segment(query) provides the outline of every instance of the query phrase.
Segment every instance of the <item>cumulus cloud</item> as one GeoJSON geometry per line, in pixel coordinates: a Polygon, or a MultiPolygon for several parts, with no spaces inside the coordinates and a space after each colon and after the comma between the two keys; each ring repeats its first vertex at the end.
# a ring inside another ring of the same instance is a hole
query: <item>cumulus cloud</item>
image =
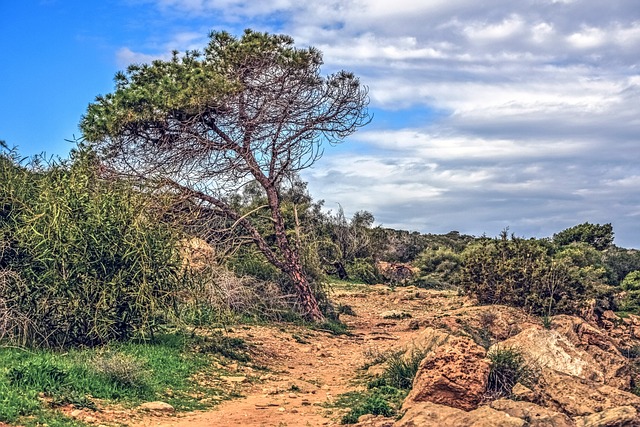
{"type": "MultiPolygon", "coordinates": [[[[268,0],[254,3],[243,0],[140,0],[153,3],[169,22],[177,16],[216,20],[216,28],[244,26],[292,35],[300,46],[314,45],[324,52],[326,73],[345,68],[354,71],[370,89],[371,105],[378,114],[369,128],[351,137],[348,144],[327,150],[323,159],[305,174],[315,197],[327,199],[327,207],[340,202],[348,213],[367,208],[385,225],[429,232],[446,232],[453,229],[474,234],[496,234],[505,226],[522,235],[546,236],[581,222],[613,222],[618,244],[640,246],[636,223],[640,214],[639,166],[640,104],[640,70],[637,61],[640,50],[640,9],[632,2],[621,0],[532,0],[512,1],[432,0],[424,3],[411,0],[329,0],[321,2],[295,2],[291,0],[268,0]],[[423,122],[397,127],[384,114],[410,115],[418,108],[427,112],[423,122]]],[[[118,54],[122,61],[140,62],[165,55],[169,50],[202,46],[205,41],[193,34],[181,39],[177,30],[153,51],[123,47],[118,54]]]]}

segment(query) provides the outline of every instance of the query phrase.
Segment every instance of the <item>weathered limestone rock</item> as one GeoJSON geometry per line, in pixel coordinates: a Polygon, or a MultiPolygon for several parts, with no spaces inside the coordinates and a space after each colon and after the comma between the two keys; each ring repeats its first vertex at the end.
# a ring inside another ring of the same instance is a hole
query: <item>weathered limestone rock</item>
{"type": "Polygon", "coordinates": [[[540,406],[533,403],[504,399],[500,399],[490,403],[490,407],[494,409],[508,414],[526,421],[528,427],[575,427],[574,423],[568,416],[540,406]]]}
{"type": "Polygon", "coordinates": [[[451,335],[444,330],[427,327],[418,334],[407,348],[405,352],[404,358],[409,360],[415,351],[432,351],[444,344],[448,341],[451,335]]]}
{"type": "Polygon", "coordinates": [[[153,412],[172,413],[175,412],[175,408],[171,405],[167,403],[160,401],[155,401],[151,402],[146,402],[140,405],[139,409],[146,411],[153,412]]]}
{"type": "Polygon", "coordinates": [[[382,416],[377,416],[369,414],[365,414],[358,418],[358,423],[355,424],[354,427],[393,427],[394,422],[392,419],[386,418],[382,416]]]}
{"type": "Polygon", "coordinates": [[[560,315],[554,317],[552,323],[552,328],[556,330],[566,337],[574,345],[590,354],[595,361],[599,369],[603,374],[603,381],[609,385],[627,390],[630,388],[630,383],[631,379],[628,360],[622,355],[618,349],[620,343],[614,339],[606,332],[587,322],[580,318],[574,316],[560,315]]]}
{"type": "Polygon", "coordinates": [[[604,375],[591,355],[585,351],[577,348],[563,335],[554,330],[528,328],[515,336],[491,347],[489,352],[497,348],[514,348],[519,350],[529,364],[541,367],[548,367],[563,373],[598,382],[604,382],[604,375]]]}
{"type": "Polygon", "coordinates": [[[591,415],[576,418],[576,427],[630,427],[638,425],[637,410],[631,406],[623,406],[610,409],[591,415]]]}
{"type": "Polygon", "coordinates": [[[413,383],[413,388],[405,400],[403,405],[404,409],[410,408],[415,402],[430,402],[470,411],[478,406],[486,389],[490,366],[484,348],[474,343],[470,338],[462,337],[450,337],[447,342],[430,352],[421,363],[413,383]]]}
{"type": "Polygon", "coordinates": [[[394,427],[459,427],[522,427],[526,425],[525,421],[519,418],[513,417],[508,414],[493,409],[487,406],[483,406],[475,410],[468,412],[447,406],[440,405],[429,402],[421,402],[408,409],[403,418],[394,424],[394,427]]]}
{"type": "Polygon", "coordinates": [[[537,388],[540,398],[539,403],[549,408],[563,412],[571,416],[582,416],[589,415],[621,406],[632,406],[640,409],[640,397],[617,388],[572,376],[547,368],[541,370],[541,376],[537,388]]]}

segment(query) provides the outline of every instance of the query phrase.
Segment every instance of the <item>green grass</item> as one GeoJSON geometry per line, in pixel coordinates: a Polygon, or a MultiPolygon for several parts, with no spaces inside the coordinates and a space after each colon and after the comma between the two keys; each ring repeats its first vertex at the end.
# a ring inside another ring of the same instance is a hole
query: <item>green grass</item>
{"type": "Polygon", "coordinates": [[[135,406],[144,401],[161,400],[173,405],[177,410],[203,409],[211,406],[210,396],[222,399],[228,397],[225,392],[210,385],[194,383],[191,379],[195,373],[206,373],[214,377],[219,373],[212,369],[213,359],[248,359],[239,356],[244,344],[232,339],[222,340],[223,344],[217,342],[220,337],[191,339],[175,334],[158,336],[153,342],[130,342],[93,349],[72,350],[62,353],[49,350],[37,350],[29,351],[11,347],[0,348],[0,421],[28,425],[43,424],[65,426],[73,426],[79,424],[55,413],[55,407],[64,404],[96,409],[96,399],[120,403],[126,406],[135,406]],[[222,355],[222,350],[226,350],[226,355],[222,355]]]}
{"type": "Polygon", "coordinates": [[[340,419],[342,424],[355,424],[359,417],[366,414],[379,415],[390,417],[396,416],[401,405],[411,388],[420,363],[431,348],[421,349],[415,348],[407,356],[401,351],[379,355],[377,362],[385,361],[385,369],[381,376],[368,382],[366,391],[351,392],[340,395],[332,407],[350,408],[349,412],[340,419]]]}

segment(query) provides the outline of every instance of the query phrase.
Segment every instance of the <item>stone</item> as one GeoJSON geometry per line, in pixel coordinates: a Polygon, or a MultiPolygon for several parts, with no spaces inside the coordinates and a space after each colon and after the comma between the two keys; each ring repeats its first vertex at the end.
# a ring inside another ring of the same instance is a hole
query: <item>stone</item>
{"type": "Polygon", "coordinates": [[[599,382],[604,382],[604,375],[591,355],[585,351],[577,348],[569,339],[557,331],[544,329],[528,328],[513,337],[491,347],[488,352],[501,348],[510,348],[517,349],[531,366],[542,367],[549,367],[560,372],[581,378],[599,382]]]}
{"type": "Polygon", "coordinates": [[[248,381],[247,377],[245,376],[220,376],[220,379],[229,383],[243,383],[248,381]]]}
{"type": "Polygon", "coordinates": [[[353,425],[353,427],[393,427],[394,423],[393,419],[388,418],[381,416],[376,416],[370,414],[364,415],[358,418],[358,423],[353,425]]]}
{"type": "Polygon", "coordinates": [[[569,417],[565,415],[529,402],[516,401],[505,399],[500,399],[490,403],[490,407],[494,409],[505,413],[511,416],[519,418],[527,422],[527,427],[574,427],[574,423],[569,417]]]}
{"type": "Polygon", "coordinates": [[[421,402],[408,409],[402,418],[394,424],[394,427],[464,427],[524,427],[526,424],[524,420],[493,409],[487,406],[483,406],[470,412],[455,408],[436,404],[429,402],[421,402]]]}
{"type": "Polygon", "coordinates": [[[638,414],[636,409],[631,406],[621,406],[590,415],[576,418],[576,427],[629,427],[638,425],[638,414]]]}
{"type": "Polygon", "coordinates": [[[165,402],[159,401],[154,401],[152,402],[147,402],[140,405],[139,409],[147,411],[170,413],[175,412],[175,408],[171,405],[165,402]]]}
{"type": "Polygon", "coordinates": [[[380,317],[384,319],[399,319],[412,318],[411,314],[403,311],[395,310],[388,310],[390,311],[381,312],[380,317]]]}
{"type": "Polygon", "coordinates": [[[628,360],[622,355],[618,349],[622,344],[614,339],[606,332],[578,317],[565,315],[558,315],[553,318],[552,324],[552,328],[562,334],[577,347],[589,353],[595,361],[598,368],[603,374],[603,381],[609,385],[626,390],[630,389],[631,381],[631,374],[628,360]]]}
{"type": "Polygon", "coordinates": [[[446,405],[465,410],[475,409],[481,401],[485,392],[490,368],[489,361],[485,358],[486,354],[485,349],[475,343],[468,337],[452,337],[449,340],[426,355],[419,367],[411,391],[403,404],[403,409],[407,409],[417,402],[429,402],[446,405]]]}
{"type": "Polygon", "coordinates": [[[614,387],[561,373],[550,368],[541,369],[541,373],[537,388],[540,397],[538,403],[555,410],[563,412],[571,416],[585,416],[622,406],[632,406],[640,409],[640,397],[614,387]]]}
{"type": "Polygon", "coordinates": [[[534,391],[520,383],[516,383],[511,392],[514,398],[518,400],[525,401],[534,401],[536,398],[536,394],[534,391]]]}

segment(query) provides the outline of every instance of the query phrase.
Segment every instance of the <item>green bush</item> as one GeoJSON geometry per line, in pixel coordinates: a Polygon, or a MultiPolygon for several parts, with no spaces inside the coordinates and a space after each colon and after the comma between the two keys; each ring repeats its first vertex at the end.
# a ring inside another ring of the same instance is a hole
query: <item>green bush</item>
{"type": "Polygon", "coordinates": [[[476,296],[481,304],[502,304],[523,308],[538,315],[549,315],[553,313],[576,313],[588,299],[596,297],[597,292],[592,283],[580,281],[579,273],[584,270],[572,270],[573,264],[567,260],[556,260],[552,257],[553,249],[548,242],[533,239],[508,238],[505,231],[499,239],[483,239],[476,243],[469,245],[463,253],[464,264],[461,273],[461,283],[465,292],[476,296]]]}
{"type": "Polygon", "coordinates": [[[440,289],[451,288],[459,284],[460,278],[460,270],[462,266],[462,257],[460,253],[445,247],[439,248],[429,248],[423,251],[412,264],[421,270],[413,281],[416,285],[422,287],[440,289]]]}
{"type": "Polygon", "coordinates": [[[623,311],[636,312],[640,311],[640,270],[629,272],[627,275],[622,281],[620,287],[622,291],[618,296],[617,309],[623,311]]]}
{"type": "Polygon", "coordinates": [[[361,281],[368,284],[373,284],[380,283],[382,280],[381,275],[373,259],[367,258],[356,258],[346,266],[347,273],[349,278],[361,281]]]}
{"type": "Polygon", "coordinates": [[[175,233],[152,216],[151,201],[126,183],[101,177],[99,164],[90,152],[80,151],[73,153],[71,161],[43,167],[36,164],[28,168],[20,166],[8,155],[0,156],[0,233],[2,253],[0,260],[0,336],[22,345],[57,347],[76,345],[91,346],[129,338],[136,332],[149,333],[160,318],[173,307],[175,291],[180,287],[180,263],[175,233]]]}

